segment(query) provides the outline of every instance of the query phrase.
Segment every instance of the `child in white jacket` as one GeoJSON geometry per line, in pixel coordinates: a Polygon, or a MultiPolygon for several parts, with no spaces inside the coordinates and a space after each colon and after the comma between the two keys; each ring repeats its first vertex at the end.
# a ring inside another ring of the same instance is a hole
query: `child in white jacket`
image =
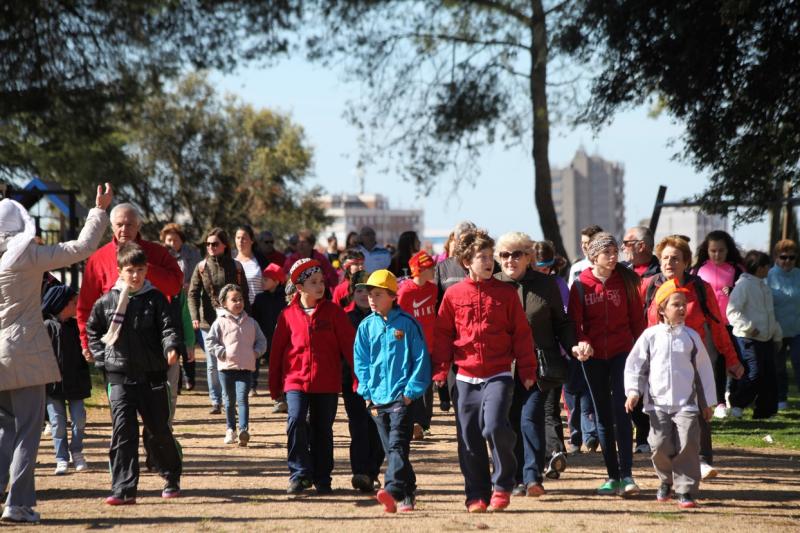
{"type": "Polygon", "coordinates": [[[710,421],[716,401],[714,374],[705,345],[697,333],[684,325],[687,301],[686,296],[687,289],[676,287],[674,280],[669,280],[658,289],[655,296],[662,322],[645,330],[639,338],[626,361],[624,382],[627,399],[625,405],[626,411],[631,412],[640,400],[644,402],[644,409],[649,415],[651,427],[649,438],[654,468],[661,483],[656,495],[657,501],[667,501],[674,489],[679,508],[696,508],[695,497],[701,480],[699,450],[700,442],[699,415],[710,421]]]}
{"type": "Polygon", "coordinates": [[[775,317],[772,292],[765,282],[772,261],[767,254],[755,250],[747,253],[744,259],[745,272],[741,275],[731,293],[726,313],[733,330],[745,370],[744,376],[732,383],[730,400],[732,408],[731,415],[738,418],[742,416],[742,409],[754,402],[753,418],[767,418],[777,413],[777,382],[774,356],[775,344],[781,345],[783,335],[781,327],[775,317]]]}
{"type": "Polygon", "coordinates": [[[217,358],[223,394],[227,426],[224,444],[232,444],[238,440],[239,446],[246,447],[250,439],[249,428],[249,404],[248,397],[257,358],[264,354],[267,348],[267,341],[257,322],[244,311],[244,297],[242,291],[237,285],[227,284],[220,290],[219,300],[225,308],[218,311],[218,315],[211,327],[205,341],[207,356],[217,358]],[[239,433],[235,436],[237,403],[239,411],[239,433]]]}

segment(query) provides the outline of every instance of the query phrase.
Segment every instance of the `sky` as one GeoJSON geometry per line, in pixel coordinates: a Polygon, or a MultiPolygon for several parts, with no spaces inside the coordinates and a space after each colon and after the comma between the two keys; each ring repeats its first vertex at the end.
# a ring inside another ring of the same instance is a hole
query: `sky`
{"type": "MultiPolygon", "coordinates": [[[[336,71],[312,64],[297,56],[271,67],[247,67],[230,74],[213,73],[210,79],[221,92],[235,94],[247,103],[288,113],[305,129],[307,140],[314,152],[314,172],[309,184],[319,184],[330,193],[351,193],[359,191],[355,165],[358,158],[357,130],[343,118],[347,100],[359,92],[358,84],[345,82],[336,71]]],[[[590,154],[624,164],[626,226],[632,226],[650,217],[659,185],[667,185],[667,201],[677,201],[702,191],[709,180],[688,165],[674,160],[682,128],[663,114],[658,119],[650,118],[646,108],[640,107],[617,115],[612,123],[596,134],[587,127],[574,129],[556,124],[552,125],[549,151],[551,168],[567,166],[581,145],[590,154]]],[[[426,231],[447,231],[460,220],[469,219],[496,236],[509,231],[525,231],[535,239],[542,237],[533,197],[533,159],[522,144],[507,151],[498,146],[485,151],[479,162],[480,174],[474,187],[464,184],[454,191],[451,179],[444,178],[427,197],[420,197],[414,186],[393,175],[382,174],[367,168],[365,175],[365,192],[383,194],[390,197],[390,206],[400,208],[423,208],[426,231]]],[[[734,237],[742,248],[767,248],[768,226],[765,222],[735,228],[734,237]]]]}

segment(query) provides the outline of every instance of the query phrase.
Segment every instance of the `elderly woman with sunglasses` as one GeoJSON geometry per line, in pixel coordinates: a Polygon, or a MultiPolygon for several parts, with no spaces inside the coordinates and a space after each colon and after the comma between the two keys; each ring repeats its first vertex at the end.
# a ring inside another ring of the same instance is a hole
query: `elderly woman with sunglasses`
{"type": "MultiPolygon", "coordinates": [[[[204,344],[211,325],[217,317],[217,310],[222,308],[218,296],[222,288],[229,283],[240,286],[245,304],[245,311],[250,313],[249,293],[247,279],[242,264],[232,258],[228,235],[223,229],[216,227],[208,231],[205,237],[206,259],[197,264],[191,278],[188,294],[188,304],[194,330],[199,330],[204,344]]],[[[217,358],[206,353],[207,380],[212,407],[209,414],[221,414],[222,393],[217,366],[217,358]]]]}
{"type": "MultiPolygon", "coordinates": [[[[535,339],[537,349],[559,351],[559,344],[569,354],[576,343],[575,329],[572,320],[566,315],[560,290],[553,276],[534,270],[535,259],[533,249],[534,243],[526,233],[513,232],[502,235],[497,241],[495,259],[500,263],[501,271],[494,276],[516,288],[535,339]]],[[[545,429],[545,403],[548,386],[538,380],[536,386],[526,390],[515,371],[515,385],[510,417],[517,439],[515,450],[517,464],[515,495],[541,496],[544,492],[542,484],[545,467],[546,448],[545,429]]]]}
{"type": "Polygon", "coordinates": [[[786,367],[787,353],[791,360],[798,389],[800,389],[800,270],[796,266],[798,247],[793,240],[784,239],[777,242],[774,247],[773,254],[775,263],[768,273],[767,282],[772,291],[775,314],[783,332],[783,341],[781,349],[776,353],[776,369],[778,385],[778,410],[787,408],[788,377],[786,367]]]}

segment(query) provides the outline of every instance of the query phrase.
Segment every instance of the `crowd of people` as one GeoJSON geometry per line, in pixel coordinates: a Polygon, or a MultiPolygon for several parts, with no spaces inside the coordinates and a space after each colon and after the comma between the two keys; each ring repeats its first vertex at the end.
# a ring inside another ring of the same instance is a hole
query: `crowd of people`
{"type": "Polygon", "coordinates": [[[596,225],[581,230],[583,257],[561,278],[567,264],[550,243],[516,231],[493,238],[470,222],[457,224],[439,255],[423,249],[415,231],[403,232],[395,247],[380,246],[371,227],[349,234],[342,250],[333,236],[318,250],[316,234],[306,229],[286,238],[286,250],[278,251],[274,234],[242,224],[230,234],[218,226],[205,231],[201,255],[177,223],[165,224],[156,243],[141,236],[141,217],[133,204],[118,204],[106,215],[113,193],[106,185],[77,240],[52,246],[35,245],[32,221],[23,207],[8,198],[0,203],[0,419],[0,487],[7,488],[2,520],[37,522],[34,468],[45,417],[52,433],[57,475],[89,468],[82,453],[86,414],[83,402],[91,393],[90,364],[102,373],[111,410],[111,494],[104,502],[112,506],[136,504],[139,475],[139,418],[146,468],[164,478],[163,498],[180,497],[183,459],[172,429],[179,390],[196,387],[195,346],[205,353],[210,415],[225,415],[224,445],[247,447],[250,440],[249,397],[266,393],[261,375],[266,373],[274,413],[286,413],[288,494],[332,492],[334,424],[340,393],[347,413],[352,488],[375,497],[388,513],[415,511],[417,488],[410,443],[430,435],[435,395],[441,412],[454,411],[459,465],[464,478],[465,507],[469,513],[504,510],[514,497],[544,495],[546,479],[559,479],[573,454],[601,450],[607,473],[597,494],[627,496],[641,492],[632,471],[634,453],[650,454],[660,485],[655,496],[660,502],[674,498],[680,508],[695,508],[700,481],[715,476],[711,418],[738,417],[751,405],[753,418],[766,418],[787,407],[787,358],[800,388],[800,270],[796,269],[797,243],[779,240],[770,256],[756,249],[742,254],[726,231],[711,231],[693,255],[688,237],[673,234],[655,243],[649,227],[631,227],[620,242],[596,225]],[[54,281],[46,272],[87,258],[79,293],[54,281]],[[112,241],[95,251],[109,221],[112,241]],[[567,437],[560,414],[566,408],[567,437]]]}

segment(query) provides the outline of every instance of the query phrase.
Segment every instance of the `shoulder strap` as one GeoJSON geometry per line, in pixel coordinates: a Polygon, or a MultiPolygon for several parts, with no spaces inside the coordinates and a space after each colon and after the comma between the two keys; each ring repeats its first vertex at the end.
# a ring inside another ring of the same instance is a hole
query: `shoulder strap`
{"type": "Polygon", "coordinates": [[[221,307],[220,303],[214,290],[213,285],[210,274],[206,268],[206,261],[204,260],[198,263],[198,268],[200,273],[203,285],[205,291],[209,296],[213,307],[216,309],[221,307]]]}

